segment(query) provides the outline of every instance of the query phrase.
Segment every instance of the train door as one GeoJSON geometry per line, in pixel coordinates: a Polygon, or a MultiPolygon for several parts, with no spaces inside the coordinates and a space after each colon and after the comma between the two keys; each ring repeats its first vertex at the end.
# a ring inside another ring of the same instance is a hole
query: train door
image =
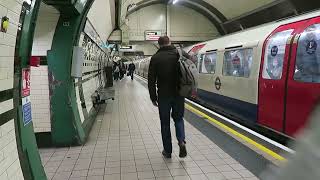
{"type": "Polygon", "coordinates": [[[217,56],[217,52],[215,51],[211,51],[209,52],[204,53],[206,54],[201,54],[198,61],[198,68],[199,72],[198,85],[199,88],[210,92],[214,91],[213,89],[212,82],[214,82],[214,79],[216,74],[217,56]]]}
{"type": "Polygon", "coordinates": [[[256,123],[257,115],[257,107],[256,103],[257,96],[256,79],[251,71],[254,69],[254,50],[257,46],[257,42],[248,46],[242,46],[230,47],[226,48],[222,54],[221,69],[221,76],[215,78],[214,86],[221,96],[218,99],[218,103],[225,109],[230,112],[230,114],[243,120],[247,123],[256,123]]]}
{"type": "Polygon", "coordinates": [[[310,20],[306,23],[305,28],[300,29],[299,33],[296,37],[293,43],[292,47],[292,51],[288,82],[287,102],[286,113],[285,133],[292,136],[298,131],[305,125],[308,118],[315,105],[320,99],[320,17],[310,20]]]}
{"type": "Polygon", "coordinates": [[[259,103],[258,110],[258,120],[259,124],[266,126],[280,132],[283,132],[284,128],[285,109],[286,95],[286,84],[289,66],[288,62],[290,54],[292,37],[296,34],[297,29],[305,24],[305,21],[298,22],[281,26],[274,31],[267,39],[263,47],[262,61],[260,70],[259,85],[259,95],[258,99],[259,103]]]}

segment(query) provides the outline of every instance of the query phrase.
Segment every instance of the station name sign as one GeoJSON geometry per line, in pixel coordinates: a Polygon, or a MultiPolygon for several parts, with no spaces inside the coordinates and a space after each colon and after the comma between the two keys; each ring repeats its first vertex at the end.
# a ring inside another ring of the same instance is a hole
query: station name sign
{"type": "Polygon", "coordinates": [[[145,31],[145,40],[148,41],[156,41],[160,38],[162,33],[160,32],[162,31],[157,31],[158,30],[154,31],[145,31]]]}

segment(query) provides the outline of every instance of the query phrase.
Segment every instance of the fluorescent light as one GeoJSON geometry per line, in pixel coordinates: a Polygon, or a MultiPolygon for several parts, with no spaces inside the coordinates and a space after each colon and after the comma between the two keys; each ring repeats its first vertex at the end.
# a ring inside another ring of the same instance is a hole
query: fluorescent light
{"type": "Polygon", "coordinates": [[[173,0],[173,4],[175,4],[180,0],[173,0]]]}
{"type": "Polygon", "coordinates": [[[29,4],[30,6],[32,2],[30,1],[32,0],[25,0],[25,2],[29,4]]]}

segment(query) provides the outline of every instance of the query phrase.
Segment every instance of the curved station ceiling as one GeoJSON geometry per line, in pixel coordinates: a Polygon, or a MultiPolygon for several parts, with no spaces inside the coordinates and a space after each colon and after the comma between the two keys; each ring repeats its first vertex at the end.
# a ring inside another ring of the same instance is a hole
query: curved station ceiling
{"type": "Polygon", "coordinates": [[[126,17],[133,13],[145,7],[157,4],[179,5],[187,7],[192,9],[196,11],[206,17],[215,25],[218,30],[220,34],[226,34],[261,24],[283,18],[301,13],[310,10],[314,9],[314,7],[318,7],[314,3],[320,4],[316,1],[302,4],[300,0],[261,0],[257,1],[247,0],[177,0],[127,0],[122,4],[127,8],[126,17]]]}

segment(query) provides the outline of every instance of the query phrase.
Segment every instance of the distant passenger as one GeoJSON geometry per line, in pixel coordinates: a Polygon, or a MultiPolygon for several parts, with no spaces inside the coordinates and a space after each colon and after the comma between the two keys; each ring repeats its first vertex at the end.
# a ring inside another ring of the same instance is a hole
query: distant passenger
{"type": "MultiPolygon", "coordinates": [[[[152,57],[150,62],[148,76],[148,87],[151,100],[155,106],[159,107],[159,112],[161,124],[161,128],[162,140],[164,149],[162,153],[165,158],[171,158],[172,150],[172,144],[170,126],[170,113],[175,123],[176,135],[180,149],[179,157],[186,157],[187,154],[185,142],[185,132],[183,116],[184,116],[184,97],[179,96],[177,91],[178,85],[178,71],[177,73],[179,55],[177,49],[171,44],[170,40],[167,36],[163,36],[158,41],[160,48],[156,54],[152,57]],[[156,89],[156,83],[157,84],[158,92],[156,89]]],[[[188,54],[184,52],[185,57],[188,54]]]]}
{"type": "Polygon", "coordinates": [[[133,80],[135,68],[135,66],[133,62],[133,61],[129,64],[128,71],[129,71],[129,75],[130,75],[132,80],[133,80]]]}
{"type": "Polygon", "coordinates": [[[243,57],[237,54],[235,54],[232,60],[233,70],[232,75],[234,76],[243,77],[244,75],[244,71],[242,65],[241,66],[243,59],[243,57]]]}
{"type": "Polygon", "coordinates": [[[119,63],[119,76],[120,80],[123,78],[126,72],[125,66],[123,62],[121,60],[119,63]]]}
{"type": "Polygon", "coordinates": [[[116,63],[115,62],[114,69],[114,80],[118,81],[117,80],[119,79],[120,73],[120,69],[118,64],[116,63]]]}
{"type": "Polygon", "coordinates": [[[310,82],[319,83],[320,81],[320,63],[319,42],[320,42],[317,37],[317,34],[320,28],[314,25],[309,27],[308,27],[302,35],[299,41],[299,44],[297,52],[297,64],[296,62],[297,67],[296,68],[295,79],[298,80],[305,82],[310,82]]]}
{"type": "Polygon", "coordinates": [[[278,57],[273,57],[272,61],[272,65],[269,66],[271,66],[270,70],[268,67],[267,72],[271,79],[281,79],[282,74],[283,64],[278,57]]]}

